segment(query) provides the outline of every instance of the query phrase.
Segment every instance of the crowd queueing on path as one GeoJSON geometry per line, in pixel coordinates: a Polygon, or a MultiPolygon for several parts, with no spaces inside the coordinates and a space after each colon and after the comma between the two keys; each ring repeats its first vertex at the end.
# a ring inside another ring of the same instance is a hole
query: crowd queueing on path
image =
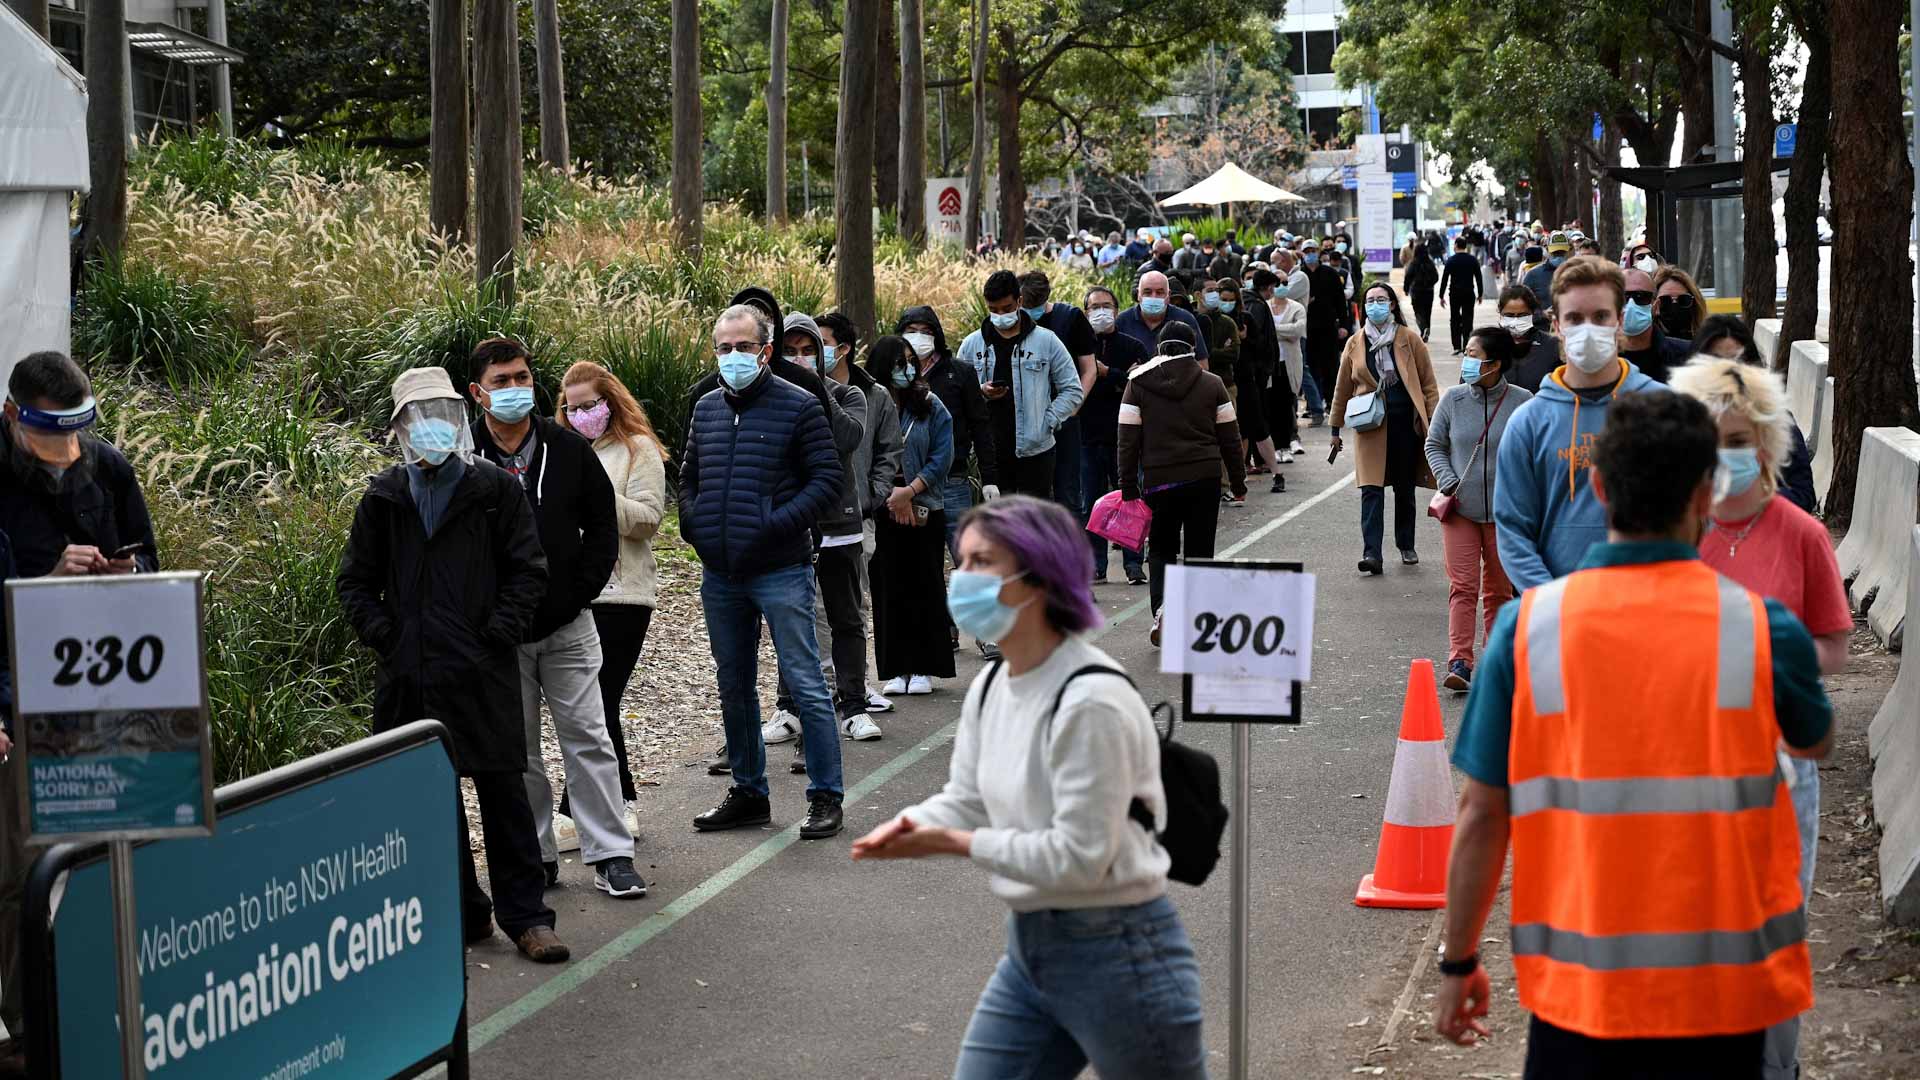
{"type": "MultiPolygon", "coordinates": [[[[1071,269],[1129,267],[1131,283],[1056,297],[1047,267],[986,276],[979,325],[950,330],[931,306],[908,306],[871,342],[843,312],[788,312],[768,288],[744,287],[712,321],[713,369],[687,392],[685,429],[662,433],[619,378],[593,362],[571,364],[546,410],[528,345],[500,337],[474,347],[460,388],[441,366],[401,372],[386,417],[402,460],[372,478],[357,508],[336,584],[350,624],[379,663],[373,727],[442,717],[458,772],[472,781],[487,855],[486,889],[462,838],[465,937],[484,941],[497,925],[531,961],[568,960],[547,894],[574,848],[611,900],[646,895],[633,859],[639,812],[622,716],[659,596],[651,544],[672,506],[695,554],[726,739],[708,767],[727,787],[691,825],[704,833],[774,821],[768,747],[793,743],[790,772],[804,776],[803,840],[843,832],[843,754],[879,738],[896,698],[933,693],[969,643],[987,663],[965,692],[946,787],[856,842],[856,859],[970,856],[1011,910],[1007,948],[965,1036],[956,1076],[1204,1077],[1198,965],[1168,893],[1160,751],[1145,704],[1117,663],[1087,641],[1115,549],[1128,586],[1147,586],[1155,645],[1169,564],[1213,555],[1222,513],[1246,508],[1255,476],[1281,495],[1304,428],[1323,427],[1334,456],[1351,446],[1360,500],[1360,574],[1383,576],[1388,488],[1399,564],[1415,566],[1418,515],[1438,518],[1449,584],[1446,686],[1470,694],[1454,761],[1468,777],[1454,855],[1438,1029],[1470,1042],[1490,1004],[1476,948],[1510,843],[1519,999],[1534,1015],[1527,1076],[1793,1076],[1798,1016],[1811,1001],[1804,914],[1831,713],[1819,678],[1844,666],[1850,618],[1829,542],[1812,509],[1807,446],[1745,324],[1707,313],[1695,283],[1644,242],[1608,261],[1578,231],[1496,224],[1409,243],[1405,299],[1379,266],[1369,275],[1347,236],[1275,235],[1271,244],[1078,237],[1059,253],[1071,269]],[[1113,493],[1152,512],[1144,544],[1120,548],[1087,527],[1097,501],[1113,493]],[[1444,386],[1428,344],[1434,294],[1445,302],[1460,380],[1444,386]],[[756,678],[763,625],[779,669],[774,709],[764,713],[756,678]],[[556,799],[541,746],[549,720],[565,782],[556,799]],[[1473,325],[1488,296],[1498,321],[1473,325]]],[[[98,412],[85,371],[62,353],[36,353],[13,367],[0,442],[0,570],[9,576],[147,573],[162,563],[134,469],[91,429],[98,412]]],[[[0,802],[0,1021],[21,1032],[20,886],[29,864],[15,799],[0,802]]],[[[21,1062],[12,1042],[0,1048],[0,1076],[21,1062]]]]}

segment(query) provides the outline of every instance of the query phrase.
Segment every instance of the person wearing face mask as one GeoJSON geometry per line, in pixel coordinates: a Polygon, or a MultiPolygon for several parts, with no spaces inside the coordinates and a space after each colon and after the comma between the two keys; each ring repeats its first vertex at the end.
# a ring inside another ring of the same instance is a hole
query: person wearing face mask
{"type": "MultiPolygon", "coordinates": [[[[1750,330],[1739,316],[1730,314],[1710,316],[1704,320],[1690,346],[1690,354],[1737,360],[1751,367],[1766,370],[1767,366],[1750,330]]],[[[1780,465],[1778,481],[1780,494],[1809,515],[1816,512],[1817,502],[1811,465],[1812,454],[1796,418],[1788,411],[1787,418],[1791,445],[1787,456],[1780,465]]]]}
{"type": "Polygon", "coordinates": [[[1063,261],[1068,268],[1085,272],[1095,269],[1095,258],[1085,242],[1075,240],[1063,261]]]}
{"type": "MultiPolygon", "coordinates": [[[[864,438],[864,420],[860,415],[843,410],[816,370],[785,360],[781,349],[776,348],[768,366],[776,376],[805,390],[819,401],[827,416],[837,451],[843,454],[851,454],[864,438]]],[[[750,286],[739,291],[730,304],[744,304],[753,308],[777,331],[784,326],[781,308],[772,293],[761,286],[750,286]]],[[[691,418],[700,399],[724,385],[718,370],[709,372],[689,388],[685,401],[688,428],[681,433],[681,446],[691,435],[691,418]]]]}
{"type": "MultiPolygon", "coordinates": [[[[1257,459],[1265,465],[1263,471],[1272,476],[1270,491],[1277,494],[1286,491],[1285,477],[1280,470],[1281,460],[1276,451],[1266,411],[1266,387],[1276,368],[1278,355],[1272,320],[1256,301],[1249,310],[1239,283],[1230,279],[1217,282],[1220,315],[1231,321],[1238,341],[1236,353],[1232,360],[1233,380],[1229,385],[1230,396],[1234,403],[1242,437],[1240,453],[1243,460],[1257,459]]],[[[1227,505],[1244,507],[1246,500],[1242,497],[1227,505]]],[[[1223,484],[1229,479],[1223,472],[1223,484]]]]}
{"type": "Polygon", "coordinates": [[[1566,233],[1556,231],[1550,235],[1545,245],[1544,259],[1525,273],[1522,283],[1540,297],[1552,296],[1554,274],[1567,260],[1571,252],[1571,241],[1566,233]]]}
{"type": "MultiPolygon", "coordinates": [[[[1148,351],[1133,337],[1117,332],[1118,300],[1110,289],[1095,285],[1085,296],[1086,312],[1096,337],[1095,382],[1081,411],[1083,440],[1081,520],[1087,520],[1095,501],[1119,487],[1117,457],[1119,408],[1130,371],[1148,360],[1148,351]]],[[[1101,585],[1107,580],[1110,544],[1104,537],[1087,532],[1093,556],[1092,582],[1101,585]]],[[[1130,586],[1147,584],[1141,552],[1122,548],[1123,569],[1130,586]]]]}
{"type": "Polygon", "coordinates": [[[524,778],[529,755],[522,706],[519,648],[543,601],[549,569],[530,504],[516,478],[474,454],[463,402],[442,367],[404,370],[393,383],[390,424],[405,460],[373,476],[358,505],[336,580],[336,591],[355,637],[379,659],[371,730],[387,731],[425,716],[439,719],[449,733],[448,750],[458,773],[472,780],[483,827],[491,897],[478,882],[462,811],[461,872],[465,941],[485,941],[496,922],[526,957],[541,964],[565,961],[569,950],[554,932],[556,913],[545,904],[539,840],[524,778]]]}
{"type": "Polygon", "coordinates": [[[1103,271],[1109,270],[1126,258],[1127,247],[1121,243],[1121,232],[1115,231],[1108,234],[1105,245],[1099,248],[1096,254],[1096,267],[1103,271]]]}
{"type": "Polygon", "coordinates": [[[1173,254],[1172,269],[1186,279],[1187,275],[1198,272],[1206,265],[1202,257],[1200,244],[1195,234],[1188,232],[1181,236],[1181,247],[1173,254]]]}
{"type": "Polygon", "coordinates": [[[1543,329],[1540,300],[1524,285],[1513,284],[1502,290],[1498,297],[1499,323],[1509,334],[1518,349],[1517,360],[1508,375],[1508,381],[1517,387],[1536,393],[1542,381],[1561,365],[1559,337],[1543,329]]]}
{"type": "Polygon", "coordinates": [[[698,831],[759,826],[772,820],[756,671],[762,621],[770,633],[779,670],[792,695],[804,735],[808,811],[798,833],[803,840],[833,837],[843,828],[841,755],[833,701],[823,677],[813,624],[814,589],[812,528],[835,507],[842,485],[842,468],[824,412],[814,397],[769,371],[773,329],[752,306],[738,303],[722,312],[714,326],[714,353],[724,387],[699,399],[679,475],[680,530],[702,562],[701,598],[714,660],[733,783],[721,803],[693,820],[698,831]]]}
{"type": "Polygon", "coordinates": [[[1136,284],[1135,304],[1117,315],[1116,330],[1138,341],[1148,354],[1155,352],[1166,328],[1176,324],[1184,325],[1192,332],[1200,359],[1208,359],[1207,334],[1194,314],[1171,302],[1177,287],[1164,275],[1149,270],[1136,284]]]}
{"type": "Polygon", "coordinates": [[[1593,445],[1606,423],[1609,408],[1623,396],[1644,391],[1664,391],[1664,387],[1618,356],[1620,314],[1625,302],[1625,277],[1619,267],[1597,257],[1569,260],[1554,276],[1554,323],[1566,362],[1540,383],[1537,394],[1509,422],[1496,459],[1500,482],[1494,501],[1499,554],[1510,581],[1520,592],[1565,575],[1580,565],[1589,547],[1605,539],[1605,514],[1589,483],[1593,445]]]}
{"type": "Polygon", "coordinates": [[[1518,354],[1518,347],[1504,327],[1479,327],[1470,335],[1461,364],[1461,383],[1444,391],[1426,438],[1425,455],[1441,493],[1452,501],[1443,512],[1430,506],[1429,512],[1440,519],[1449,580],[1448,661],[1444,685],[1459,693],[1471,687],[1478,613],[1490,633],[1497,611],[1514,594],[1499,561],[1492,509],[1499,444],[1511,416],[1533,395],[1509,383],[1504,376],[1518,354]]]}
{"type": "MultiPolygon", "coordinates": [[[[1094,333],[1084,313],[1070,303],[1051,301],[1051,281],[1043,271],[1029,270],[1019,276],[1021,309],[1035,324],[1052,332],[1066,348],[1073,359],[1083,398],[1091,389],[1094,379],[1094,333]]],[[[1071,509],[1081,508],[1082,440],[1081,425],[1077,410],[1055,429],[1053,497],[1071,509]]]]}
{"type": "Polygon", "coordinates": [[[648,888],[632,868],[633,838],[619,784],[619,770],[598,685],[603,652],[589,607],[610,580],[619,550],[614,488],[588,441],[535,413],[531,359],[524,345],[510,338],[482,341],[472,352],[470,392],[483,413],[470,430],[475,452],[521,481],[550,567],[547,592],[519,648],[520,695],[529,751],[524,775],[550,887],[559,881],[558,853],[578,845],[584,861],[595,868],[595,887],[617,898],[639,898],[648,888]],[[546,703],[563,757],[570,817],[555,818],[552,791],[540,747],[542,700],[546,703]]]}
{"type": "Polygon", "coordinates": [[[1656,323],[1654,309],[1656,297],[1652,276],[1637,267],[1624,270],[1626,286],[1625,303],[1621,318],[1621,356],[1657,382],[1666,383],[1671,370],[1686,362],[1691,353],[1689,338],[1666,335],[1656,323]]]}
{"type": "Polygon", "coordinates": [[[1005,489],[1050,498],[1054,492],[1057,431],[1077,410],[1084,394],[1076,361],[1060,338],[1021,309],[1019,280],[1010,270],[991,273],[981,289],[987,311],[981,325],[961,343],[956,362],[975,368],[986,400],[1005,489]]]}
{"type": "MultiPolygon", "coordinates": [[[[624,695],[640,657],[656,602],[656,573],[651,541],[665,516],[667,496],[665,464],[669,456],[645,410],[618,378],[599,364],[583,360],[572,365],[562,378],[563,405],[556,411],[555,423],[586,438],[613,486],[619,545],[615,568],[604,589],[589,608],[603,652],[598,682],[607,729],[619,767],[620,788],[630,831],[638,831],[637,795],[622,724],[624,695]]],[[[563,798],[561,813],[571,816],[571,800],[563,798]]]]}
{"type": "Polygon", "coordinates": [[[1314,247],[1307,247],[1303,256],[1309,280],[1304,347],[1305,362],[1315,387],[1307,396],[1309,428],[1322,424],[1324,414],[1314,408],[1317,399],[1329,398],[1334,390],[1343,344],[1353,331],[1353,316],[1346,292],[1350,285],[1338,269],[1321,261],[1322,257],[1314,247]]]}
{"type": "Polygon", "coordinates": [[[1433,305],[1436,289],[1440,282],[1440,271],[1416,234],[1408,237],[1403,283],[1408,295],[1422,342],[1429,341],[1433,305]]]}
{"type": "Polygon", "coordinates": [[[1360,573],[1377,576],[1383,573],[1385,488],[1394,488],[1394,536],[1402,565],[1417,565],[1415,487],[1435,487],[1422,449],[1431,418],[1439,402],[1439,390],[1425,343],[1405,323],[1397,294],[1389,284],[1377,282],[1364,293],[1366,328],[1349,341],[1341,359],[1332,408],[1332,449],[1337,453],[1342,447],[1341,428],[1359,417],[1349,418],[1350,404],[1363,395],[1378,395],[1371,428],[1356,431],[1356,475],[1361,497],[1362,555],[1357,565],[1360,573]]]}
{"type": "Polygon", "coordinates": [[[1181,558],[1210,558],[1214,552],[1224,465],[1229,489],[1234,496],[1245,496],[1244,461],[1235,407],[1218,376],[1199,367],[1192,330],[1184,325],[1169,325],[1153,358],[1130,372],[1119,411],[1118,481],[1125,500],[1145,499],[1153,514],[1149,532],[1150,604],[1156,619],[1148,637],[1157,647],[1160,636],[1159,614],[1165,589],[1165,568],[1181,558]]]}
{"type": "Polygon", "coordinates": [[[1663,262],[1651,246],[1644,242],[1638,242],[1631,247],[1623,264],[1623,268],[1636,268],[1650,276],[1657,273],[1663,262]]]}
{"type": "Polygon", "coordinates": [[[1482,297],[1483,277],[1480,261],[1470,252],[1468,237],[1463,234],[1454,241],[1454,254],[1448,258],[1440,281],[1440,299],[1447,303],[1450,319],[1451,344],[1456,356],[1463,351],[1472,326],[1473,310],[1482,297]]]}
{"type": "MultiPolygon", "coordinates": [[[[1729,579],[1788,608],[1803,624],[1814,642],[1820,676],[1835,675],[1847,666],[1853,619],[1827,528],[1780,493],[1779,467],[1790,447],[1793,424],[1785,409],[1786,388],[1777,374],[1730,359],[1701,357],[1674,372],[1673,391],[1700,400],[1717,419],[1720,463],[1710,520],[1698,546],[1702,561],[1729,579]]],[[[1815,761],[1792,757],[1791,799],[1799,830],[1801,895],[1810,897],[1818,842],[1820,777],[1815,761]]],[[[1798,1017],[1767,1029],[1765,1077],[1785,1080],[1797,1076],[1798,1017]]]]}
{"type": "Polygon", "coordinates": [[[1716,430],[1707,407],[1683,394],[1629,394],[1614,406],[1594,448],[1592,484],[1609,529],[1568,576],[1530,590],[1498,616],[1455,739],[1452,761],[1467,777],[1454,824],[1435,1024],[1440,1036],[1467,1045],[1485,1035],[1492,994],[1480,947],[1511,846],[1511,951],[1519,1006],[1531,1014],[1524,1072],[1538,1077],[1761,1077],[1766,1071],[1767,1029],[1807,1010],[1813,999],[1795,814],[1778,757],[1824,759],[1833,745],[1833,708],[1820,682],[1814,641],[1789,607],[1716,572],[1695,550],[1716,501],[1716,430]]]}
{"type": "Polygon", "coordinates": [[[1199,967],[1178,911],[1165,893],[1171,858],[1154,830],[1168,819],[1157,735],[1145,703],[1113,659],[1086,640],[1101,619],[1089,586],[1078,521],[1056,504],[1014,496],[975,509],[962,524],[963,566],[948,587],[948,607],[969,632],[1001,639],[1006,659],[987,667],[969,688],[954,739],[948,781],[937,795],[905,809],[853,845],[855,860],[960,856],[991,873],[991,891],[1011,909],[1006,952],[979,999],[952,1074],[959,1080],[1072,1076],[1091,1065],[1105,1080],[1200,1080],[1207,1075],[1199,967]]]}
{"type": "Polygon", "coordinates": [[[969,465],[976,464],[981,494],[986,499],[998,498],[1000,477],[987,403],[981,390],[978,374],[970,365],[955,364],[937,313],[930,305],[906,308],[896,323],[895,333],[903,337],[914,351],[920,373],[948,411],[953,429],[953,459],[943,493],[946,545],[957,564],[956,532],[959,518],[973,505],[973,489],[968,479],[969,465]]]}
{"type": "Polygon", "coordinates": [[[1345,294],[1350,300],[1364,285],[1364,251],[1353,246],[1350,236],[1343,232],[1335,235],[1332,244],[1332,251],[1339,257],[1334,263],[1346,273],[1345,294]]]}
{"type": "Polygon", "coordinates": [[[1669,264],[1660,267],[1652,276],[1656,297],[1654,315],[1662,330],[1670,337],[1689,341],[1699,330],[1707,315],[1705,299],[1691,276],[1678,266],[1669,264]]]}
{"type": "Polygon", "coordinates": [[[1305,452],[1299,440],[1299,398],[1303,390],[1313,387],[1304,365],[1303,344],[1306,322],[1306,307],[1281,290],[1279,275],[1257,271],[1254,276],[1255,296],[1265,306],[1272,321],[1275,353],[1274,370],[1270,381],[1266,412],[1281,464],[1291,464],[1294,456],[1305,452]]]}
{"type": "Polygon", "coordinates": [[[910,345],[895,335],[876,340],[868,356],[869,374],[878,382],[883,380],[900,416],[902,449],[884,502],[876,508],[876,549],[871,572],[876,673],[887,681],[881,692],[890,695],[932,693],[932,679],[954,677],[953,651],[940,620],[929,617],[943,596],[944,504],[941,493],[952,461],[951,419],[921,375],[910,345]]]}

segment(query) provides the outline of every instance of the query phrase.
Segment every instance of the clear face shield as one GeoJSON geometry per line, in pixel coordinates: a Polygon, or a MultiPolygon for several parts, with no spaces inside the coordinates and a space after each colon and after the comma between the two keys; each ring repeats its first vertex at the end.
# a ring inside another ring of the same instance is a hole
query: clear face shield
{"type": "Polygon", "coordinates": [[[433,467],[443,464],[452,454],[470,455],[474,448],[464,400],[440,398],[408,403],[392,425],[407,464],[433,467]]]}

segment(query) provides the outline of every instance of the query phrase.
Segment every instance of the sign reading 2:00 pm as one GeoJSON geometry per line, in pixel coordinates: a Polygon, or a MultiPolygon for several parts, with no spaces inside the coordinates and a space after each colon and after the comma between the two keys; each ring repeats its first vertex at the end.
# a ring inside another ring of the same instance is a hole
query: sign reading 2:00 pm
{"type": "Polygon", "coordinates": [[[18,794],[33,841],[206,835],[213,825],[209,726],[202,629],[203,581],[198,573],[159,574],[16,580],[6,584],[18,717],[14,730],[26,772],[18,794]]]}

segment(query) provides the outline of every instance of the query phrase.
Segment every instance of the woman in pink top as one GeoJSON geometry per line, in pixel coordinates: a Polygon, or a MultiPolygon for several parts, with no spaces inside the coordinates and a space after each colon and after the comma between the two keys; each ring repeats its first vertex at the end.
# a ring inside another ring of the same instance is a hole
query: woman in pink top
{"type": "MultiPolygon", "coordinates": [[[[1778,375],[1741,361],[1701,355],[1671,374],[1671,389],[1702,401],[1718,419],[1721,463],[1711,521],[1699,544],[1703,560],[1722,574],[1749,589],[1780,601],[1800,619],[1814,640],[1823,676],[1845,668],[1852,617],[1828,532],[1822,524],[1779,493],[1779,474],[1792,446],[1792,422],[1787,413],[1785,389],[1778,375]]],[[[1802,896],[1810,896],[1818,834],[1819,774],[1815,761],[1789,757],[1791,795],[1800,831],[1802,896]]],[[[1767,1077],[1795,1075],[1799,1021],[1795,1018],[1769,1029],[1765,1045],[1767,1077]]]]}

